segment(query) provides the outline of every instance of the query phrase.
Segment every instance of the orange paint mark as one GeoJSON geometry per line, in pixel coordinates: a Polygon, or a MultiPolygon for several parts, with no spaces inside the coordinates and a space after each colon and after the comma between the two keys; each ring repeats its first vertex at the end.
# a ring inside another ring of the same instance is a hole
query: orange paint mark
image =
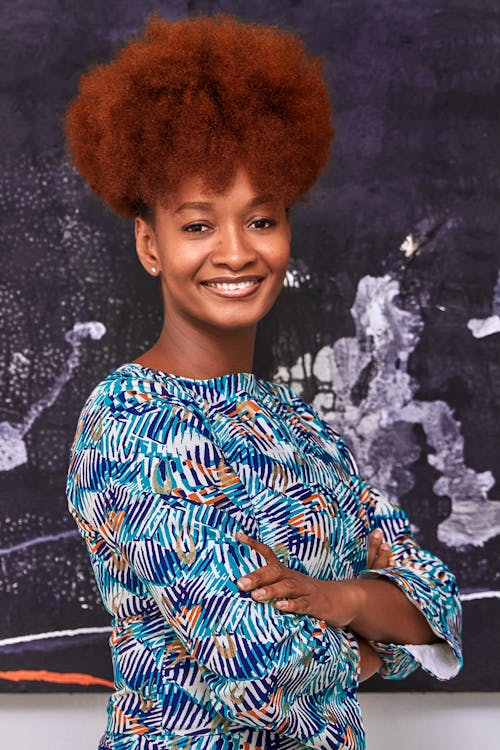
{"type": "Polygon", "coordinates": [[[199,619],[202,613],[202,609],[201,605],[195,605],[194,607],[190,608],[183,604],[180,608],[178,613],[172,620],[173,623],[182,626],[186,623],[188,623],[190,627],[194,627],[199,619]]]}
{"type": "Polygon", "coordinates": [[[34,681],[49,682],[55,684],[77,684],[85,686],[96,685],[102,685],[114,689],[114,683],[104,679],[87,674],[81,673],[66,673],[52,672],[45,670],[13,670],[9,671],[0,671],[0,679],[16,682],[25,681],[34,681]]]}
{"type": "Polygon", "coordinates": [[[302,513],[292,517],[288,520],[288,524],[296,528],[299,533],[303,535],[306,531],[305,520],[305,515],[306,514],[302,513]]]}
{"type": "Polygon", "coordinates": [[[246,713],[248,716],[256,718],[260,718],[260,714],[264,714],[265,716],[266,712],[265,707],[262,707],[260,712],[259,712],[254,709],[249,709],[246,713]]]}
{"type": "Polygon", "coordinates": [[[126,514],[124,510],[118,512],[110,511],[107,516],[106,523],[112,530],[116,532],[119,531],[125,519],[126,514]]]}
{"type": "MultiPolygon", "coordinates": [[[[274,707],[279,710],[281,703],[284,690],[284,686],[280,686],[273,694],[271,694],[269,702],[266,704],[266,708],[269,707],[274,707]]],[[[285,724],[288,722],[285,720],[285,724]]]]}

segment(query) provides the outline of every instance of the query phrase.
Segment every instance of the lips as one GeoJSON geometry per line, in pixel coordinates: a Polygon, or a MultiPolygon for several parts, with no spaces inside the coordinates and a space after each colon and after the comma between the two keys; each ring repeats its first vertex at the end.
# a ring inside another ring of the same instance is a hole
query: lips
{"type": "Polygon", "coordinates": [[[220,277],[201,282],[202,285],[211,293],[225,297],[246,297],[254,294],[259,287],[262,281],[262,277],[254,276],[247,276],[243,277],[220,277]]]}
{"type": "Polygon", "coordinates": [[[200,282],[203,284],[226,283],[235,284],[250,281],[258,281],[262,279],[262,277],[257,275],[244,275],[246,276],[232,277],[228,276],[216,277],[200,282]]]}

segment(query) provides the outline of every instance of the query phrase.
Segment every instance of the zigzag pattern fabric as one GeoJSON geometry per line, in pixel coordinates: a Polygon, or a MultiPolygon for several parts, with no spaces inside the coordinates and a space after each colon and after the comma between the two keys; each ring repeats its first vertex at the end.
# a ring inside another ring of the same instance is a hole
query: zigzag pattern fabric
{"type": "Polygon", "coordinates": [[[116,368],[93,389],[81,411],[71,451],[67,482],[68,506],[86,543],[104,605],[112,618],[111,649],[116,689],[109,699],[107,725],[99,750],[165,750],[171,748],[233,750],[364,749],[364,731],[357,696],[360,668],[358,642],[350,628],[333,628],[313,617],[279,611],[273,601],[259,602],[237,588],[236,579],[266,564],[264,557],[234,537],[239,529],[270,546],[285,564],[308,575],[331,580],[367,575],[386,575],[419,607],[443,642],[427,646],[372,643],[384,661],[382,676],[392,679],[406,676],[420,665],[439,680],[452,677],[461,669],[461,611],[455,577],[437,557],[415,544],[406,514],[362,478],[351,451],[340,435],[287,386],[259,379],[253,373],[239,372],[200,381],[179,377],[128,362],[116,368]],[[393,546],[397,564],[385,570],[367,570],[368,533],[379,525],[393,546]]]}

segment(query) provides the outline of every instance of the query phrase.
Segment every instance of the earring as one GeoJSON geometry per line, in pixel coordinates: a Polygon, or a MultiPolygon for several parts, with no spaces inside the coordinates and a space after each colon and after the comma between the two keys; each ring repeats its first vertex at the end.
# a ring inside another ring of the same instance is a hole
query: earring
{"type": "Polygon", "coordinates": [[[151,269],[153,273],[156,273],[157,269],[154,267],[151,268],[151,269]]]}

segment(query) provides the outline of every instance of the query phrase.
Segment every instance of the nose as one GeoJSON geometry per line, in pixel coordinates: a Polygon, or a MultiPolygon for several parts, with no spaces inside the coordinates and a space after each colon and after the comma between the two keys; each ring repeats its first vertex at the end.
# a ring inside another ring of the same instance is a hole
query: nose
{"type": "Polygon", "coordinates": [[[234,270],[238,270],[252,263],[257,259],[258,253],[250,237],[246,233],[244,228],[235,224],[228,224],[219,228],[216,244],[212,253],[212,262],[216,265],[225,265],[234,270]]]}

